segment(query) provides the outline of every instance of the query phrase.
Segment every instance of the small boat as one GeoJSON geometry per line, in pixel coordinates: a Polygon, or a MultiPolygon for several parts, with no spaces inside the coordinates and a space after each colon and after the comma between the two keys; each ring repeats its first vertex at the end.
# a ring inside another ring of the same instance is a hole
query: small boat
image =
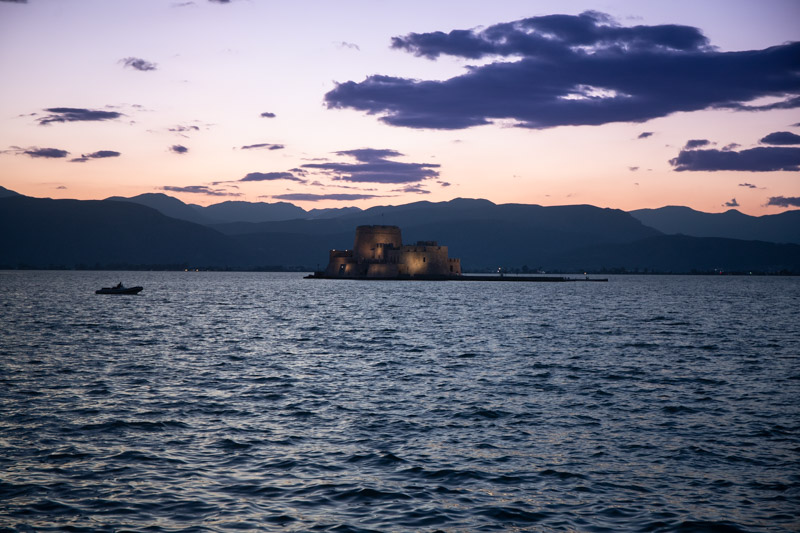
{"type": "Polygon", "coordinates": [[[134,295],[139,293],[144,288],[140,286],[130,287],[125,287],[121,282],[113,287],[105,287],[95,291],[95,294],[129,294],[134,295]]]}

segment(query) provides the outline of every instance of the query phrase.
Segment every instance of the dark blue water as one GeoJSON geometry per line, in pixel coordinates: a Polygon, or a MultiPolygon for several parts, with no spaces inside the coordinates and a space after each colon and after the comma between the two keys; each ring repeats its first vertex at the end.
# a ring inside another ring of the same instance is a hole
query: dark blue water
{"type": "Polygon", "coordinates": [[[295,274],[204,273],[0,272],[0,529],[40,531],[251,531],[798,531],[800,521],[800,278],[615,276],[609,283],[531,284],[432,282],[374,282],[306,280],[295,274]],[[93,291],[121,280],[146,287],[140,296],[96,296],[93,291]]]}

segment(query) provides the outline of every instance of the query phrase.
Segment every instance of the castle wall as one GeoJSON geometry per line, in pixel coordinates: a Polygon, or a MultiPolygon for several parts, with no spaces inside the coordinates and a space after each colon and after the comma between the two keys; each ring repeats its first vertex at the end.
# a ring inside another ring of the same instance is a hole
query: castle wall
{"type": "Polygon", "coordinates": [[[387,263],[376,263],[367,265],[366,277],[371,278],[393,278],[399,276],[399,269],[397,264],[387,263]]]}
{"type": "Polygon", "coordinates": [[[326,276],[341,276],[347,271],[347,265],[355,265],[352,250],[330,250],[329,263],[325,272],[326,276]]]}
{"type": "Polygon", "coordinates": [[[423,245],[419,243],[415,245],[405,245],[397,250],[389,251],[389,260],[398,263],[400,274],[410,276],[447,276],[456,274],[455,269],[460,275],[460,260],[456,265],[448,259],[448,246],[438,246],[434,241],[423,245]]]}

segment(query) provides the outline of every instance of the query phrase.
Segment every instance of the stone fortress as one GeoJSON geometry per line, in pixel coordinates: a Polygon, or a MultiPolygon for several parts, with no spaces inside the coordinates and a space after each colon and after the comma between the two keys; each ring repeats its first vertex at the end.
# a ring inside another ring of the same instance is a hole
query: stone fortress
{"type": "Polygon", "coordinates": [[[439,245],[434,241],[420,241],[415,244],[403,245],[400,228],[396,226],[378,225],[357,226],[353,250],[331,250],[329,263],[324,273],[319,273],[318,277],[332,278],[369,279],[445,279],[460,278],[462,274],[460,259],[448,257],[448,247],[439,245]]]}

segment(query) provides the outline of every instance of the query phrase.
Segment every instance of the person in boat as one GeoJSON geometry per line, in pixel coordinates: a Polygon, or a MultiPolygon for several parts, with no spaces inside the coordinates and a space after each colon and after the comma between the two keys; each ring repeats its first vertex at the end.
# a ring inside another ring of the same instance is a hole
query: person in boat
{"type": "Polygon", "coordinates": [[[120,282],[113,288],[118,289],[122,289],[123,287],[123,286],[122,282],[120,282]]]}

